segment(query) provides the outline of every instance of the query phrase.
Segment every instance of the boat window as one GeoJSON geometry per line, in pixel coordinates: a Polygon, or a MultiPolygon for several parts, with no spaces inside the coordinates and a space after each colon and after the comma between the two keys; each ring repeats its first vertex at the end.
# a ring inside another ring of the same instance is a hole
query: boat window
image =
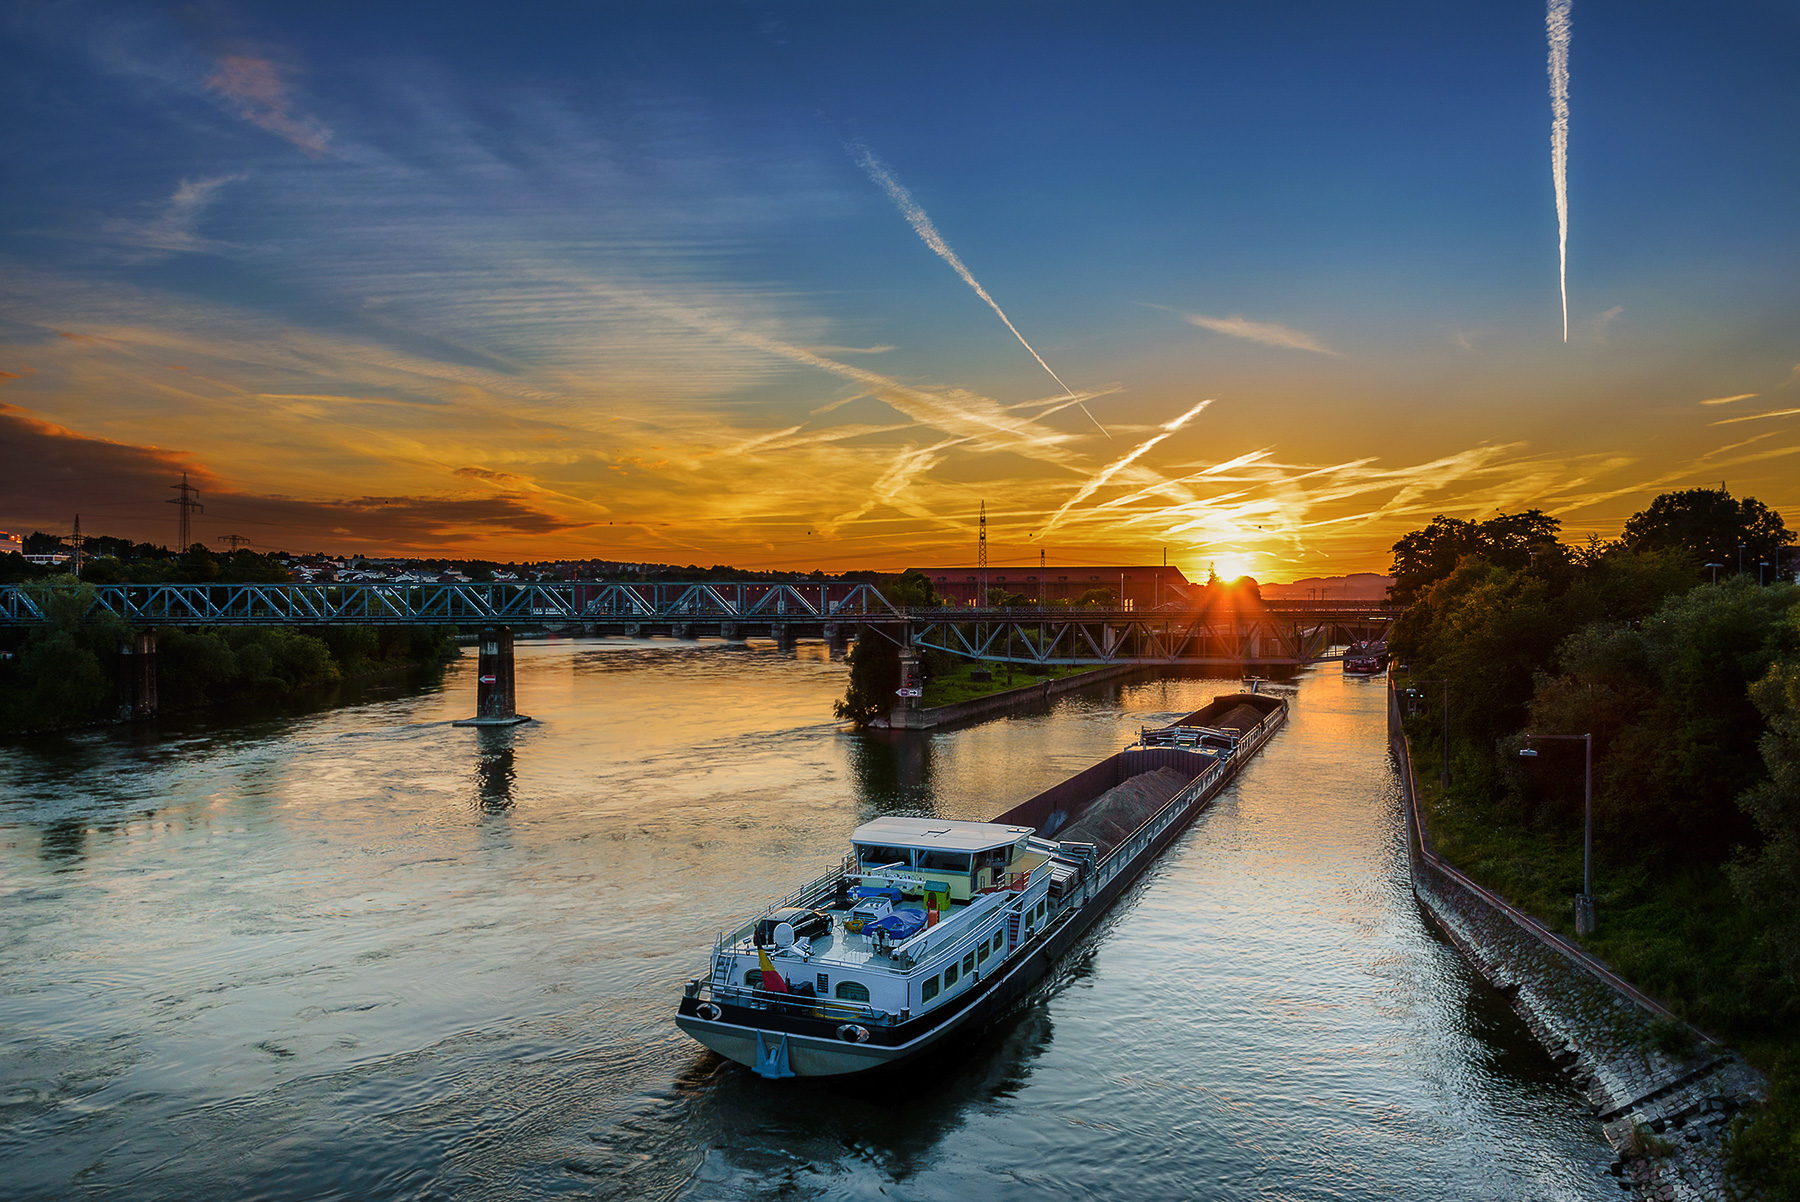
{"type": "Polygon", "coordinates": [[[943,971],[943,977],[944,987],[948,988],[954,985],[958,978],[958,967],[954,962],[943,971]]]}
{"type": "Polygon", "coordinates": [[[744,984],[751,989],[760,989],[762,980],[762,971],[759,969],[751,969],[746,972],[744,976],[744,984]]]}
{"type": "Polygon", "coordinates": [[[842,1000],[867,1004],[870,1000],[870,993],[866,985],[860,982],[852,980],[845,980],[838,983],[835,990],[835,996],[842,1000]]]}
{"type": "Polygon", "coordinates": [[[912,849],[860,844],[855,846],[859,860],[864,868],[893,865],[912,866],[912,849]]]}
{"type": "Polygon", "coordinates": [[[979,961],[984,961],[990,956],[990,944],[988,940],[984,938],[977,949],[976,956],[979,961]]]}
{"type": "Polygon", "coordinates": [[[936,850],[925,850],[920,853],[920,867],[926,870],[966,874],[971,871],[970,854],[966,852],[955,852],[936,850]]]}
{"type": "Polygon", "coordinates": [[[923,982],[921,988],[921,1002],[928,1002],[938,996],[940,987],[938,978],[934,975],[923,982]]]}
{"type": "Polygon", "coordinates": [[[975,952],[970,952],[963,957],[962,966],[963,974],[968,974],[973,972],[975,968],[977,958],[975,952]]]}
{"type": "Polygon", "coordinates": [[[995,952],[997,953],[1002,949],[1004,933],[1002,930],[996,930],[992,938],[992,945],[995,952]]]}

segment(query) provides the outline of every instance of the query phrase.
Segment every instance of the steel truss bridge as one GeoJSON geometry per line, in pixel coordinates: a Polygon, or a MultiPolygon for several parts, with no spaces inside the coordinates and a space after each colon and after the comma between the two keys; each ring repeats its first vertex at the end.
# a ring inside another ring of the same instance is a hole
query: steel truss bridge
{"type": "Polygon", "coordinates": [[[1381,602],[1270,601],[1235,607],[1162,607],[1151,609],[1082,607],[921,609],[895,606],[868,582],[796,580],[753,582],[606,583],[600,582],[271,584],[130,584],[85,586],[75,595],[40,584],[0,587],[0,627],[43,624],[53,609],[80,603],[84,621],[111,615],[135,627],[296,626],[352,625],[577,626],[596,634],[795,638],[811,636],[842,642],[860,627],[875,627],[897,642],[988,660],[1021,664],[1302,664],[1322,660],[1331,645],[1384,639],[1398,610],[1381,602]]]}

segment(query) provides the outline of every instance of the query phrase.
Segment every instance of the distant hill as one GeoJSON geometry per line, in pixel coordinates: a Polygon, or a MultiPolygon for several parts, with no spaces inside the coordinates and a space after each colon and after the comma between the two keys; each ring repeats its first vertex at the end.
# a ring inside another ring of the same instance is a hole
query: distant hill
{"type": "Polygon", "coordinates": [[[1387,598],[1387,590],[1394,582],[1393,577],[1369,573],[1359,573],[1354,575],[1302,579],[1287,583],[1265,583],[1260,585],[1261,596],[1268,599],[1297,600],[1317,599],[1330,600],[1381,600],[1387,598]]]}

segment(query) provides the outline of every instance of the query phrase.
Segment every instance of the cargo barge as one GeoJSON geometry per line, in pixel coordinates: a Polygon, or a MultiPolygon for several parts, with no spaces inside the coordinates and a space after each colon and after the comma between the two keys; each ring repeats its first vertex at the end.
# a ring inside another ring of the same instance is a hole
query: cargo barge
{"type": "Polygon", "coordinates": [[[1229,694],[1165,727],[1146,731],[1128,748],[986,822],[904,817],[881,817],[856,828],[845,861],[715,942],[709,975],[689,981],[679,1004],[676,1024],[698,1042],[768,1078],[845,1075],[905,1062],[958,1033],[973,1032],[1016,1006],[1269,739],[1286,719],[1286,701],[1266,694],[1229,694]]]}

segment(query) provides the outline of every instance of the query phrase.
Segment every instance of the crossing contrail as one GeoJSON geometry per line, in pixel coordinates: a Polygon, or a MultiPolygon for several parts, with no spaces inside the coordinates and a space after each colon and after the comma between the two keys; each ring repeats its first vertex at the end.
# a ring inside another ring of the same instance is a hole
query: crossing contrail
{"type": "Polygon", "coordinates": [[[1110,436],[1080,400],[1021,334],[996,302],[948,245],[925,212],[908,191],[892,174],[884,163],[860,141],[850,141],[847,148],[872,181],[882,187],[928,247],[941,258],[987,303],[1020,343],[1102,432],[1110,436]]]}
{"type": "Polygon", "coordinates": [[[1552,138],[1552,167],[1559,227],[1559,273],[1563,310],[1563,329],[1565,344],[1568,340],[1567,257],[1568,210],[1567,205],[1567,150],[1569,119],[1568,104],[1568,61],[1570,41],[1570,18],[1571,0],[1547,0],[1547,31],[1549,47],[1548,68],[1553,115],[1552,138]]]}

